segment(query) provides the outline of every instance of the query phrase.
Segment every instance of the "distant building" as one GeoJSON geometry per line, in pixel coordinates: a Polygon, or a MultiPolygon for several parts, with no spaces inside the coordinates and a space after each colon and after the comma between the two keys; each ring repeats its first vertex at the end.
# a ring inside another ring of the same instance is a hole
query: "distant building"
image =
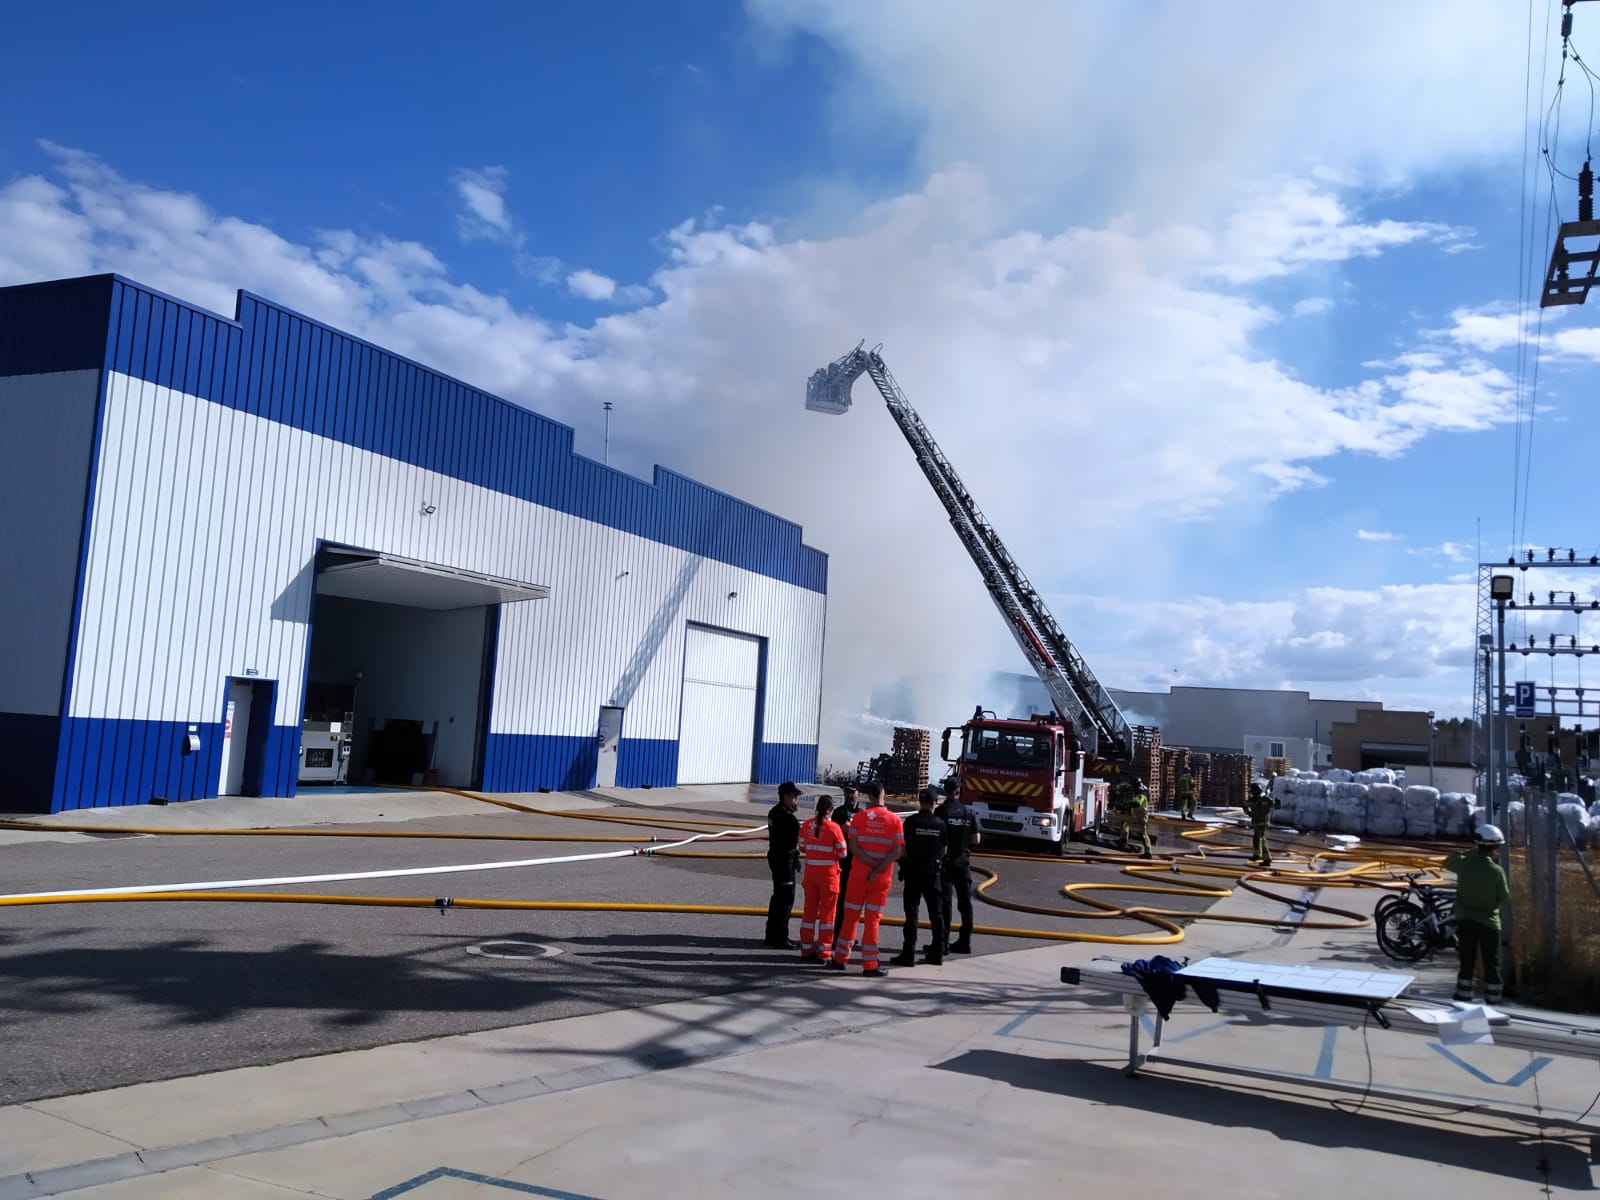
{"type": "MultiPolygon", "coordinates": [[[[1306,691],[1177,686],[1165,693],[1108,689],[1130,724],[1159,727],[1163,745],[1182,746],[1205,753],[1249,753],[1260,768],[1266,758],[1288,758],[1298,770],[1338,767],[1354,771],[1372,767],[1425,766],[1438,759],[1430,713],[1385,710],[1379,701],[1315,699],[1306,691]]],[[[1049,696],[1035,677],[999,672],[992,678],[999,711],[1008,715],[1050,710],[1049,696]]]]}

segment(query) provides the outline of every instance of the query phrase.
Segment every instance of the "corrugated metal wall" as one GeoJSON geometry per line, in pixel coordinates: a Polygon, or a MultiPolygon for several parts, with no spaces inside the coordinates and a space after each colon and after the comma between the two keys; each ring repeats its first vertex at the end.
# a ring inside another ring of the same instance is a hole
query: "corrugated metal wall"
{"type": "Polygon", "coordinates": [[[592,777],[597,709],[607,703],[626,708],[618,783],[675,783],[684,625],[697,621],[770,639],[758,769],[806,778],[815,770],[826,557],[801,544],[797,526],[665,471],[650,485],[571,455],[571,430],[250,297],[241,298],[241,323],[227,322],[119,280],[114,285],[98,475],[84,567],[83,606],[53,807],[125,803],[214,793],[225,678],[250,674],[279,681],[263,791],[292,791],[317,544],[321,539],[551,586],[551,598],[503,607],[483,786],[509,790],[587,785],[592,777]],[[184,759],[175,750],[187,726],[200,726],[202,753],[184,759]]]}
{"type": "Polygon", "coordinates": [[[94,440],[100,373],[104,360],[112,281],[105,277],[0,289],[0,498],[7,518],[0,525],[0,560],[6,563],[7,581],[0,589],[0,757],[7,765],[0,782],[0,808],[27,809],[49,798],[57,759],[67,657],[76,611],[75,599],[94,440]]]}
{"type": "Polygon", "coordinates": [[[0,632],[0,640],[0,735],[0,809],[12,808],[24,796],[48,792],[53,777],[73,619],[101,374],[96,370],[76,370],[0,379],[0,546],[0,558],[7,581],[0,588],[0,632]]]}

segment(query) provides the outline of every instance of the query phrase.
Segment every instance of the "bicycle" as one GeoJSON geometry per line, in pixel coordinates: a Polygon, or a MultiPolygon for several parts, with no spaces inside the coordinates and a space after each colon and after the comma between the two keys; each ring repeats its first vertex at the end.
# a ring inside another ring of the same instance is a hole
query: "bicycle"
{"type": "Polygon", "coordinates": [[[1443,949],[1456,947],[1455,888],[1419,883],[1420,874],[1409,875],[1406,893],[1387,896],[1380,900],[1374,912],[1377,941],[1386,955],[1402,962],[1417,962],[1443,949]]]}

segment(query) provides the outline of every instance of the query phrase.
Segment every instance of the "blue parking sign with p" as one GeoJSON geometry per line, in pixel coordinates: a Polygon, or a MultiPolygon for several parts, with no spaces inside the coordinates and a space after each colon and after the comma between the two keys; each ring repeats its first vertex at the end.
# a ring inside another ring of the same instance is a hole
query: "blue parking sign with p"
{"type": "Polygon", "coordinates": [[[1535,684],[1530,681],[1516,681],[1515,686],[1515,717],[1519,719],[1532,718],[1535,714],[1535,684]]]}

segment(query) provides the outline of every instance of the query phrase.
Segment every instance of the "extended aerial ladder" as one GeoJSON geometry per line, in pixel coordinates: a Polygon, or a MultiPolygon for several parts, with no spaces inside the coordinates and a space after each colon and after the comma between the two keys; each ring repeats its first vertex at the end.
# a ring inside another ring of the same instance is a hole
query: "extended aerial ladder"
{"type": "Polygon", "coordinates": [[[1120,709],[1057,624],[1044,601],[1016,563],[889,372],[877,348],[864,351],[863,345],[812,374],[807,383],[806,407],[813,411],[842,415],[850,406],[852,385],[864,373],[871,378],[948,515],[952,525],[978,569],[989,594],[1060,714],[1072,719],[1081,748],[1093,758],[1129,761],[1133,748],[1131,730],[1120,709]]]}

